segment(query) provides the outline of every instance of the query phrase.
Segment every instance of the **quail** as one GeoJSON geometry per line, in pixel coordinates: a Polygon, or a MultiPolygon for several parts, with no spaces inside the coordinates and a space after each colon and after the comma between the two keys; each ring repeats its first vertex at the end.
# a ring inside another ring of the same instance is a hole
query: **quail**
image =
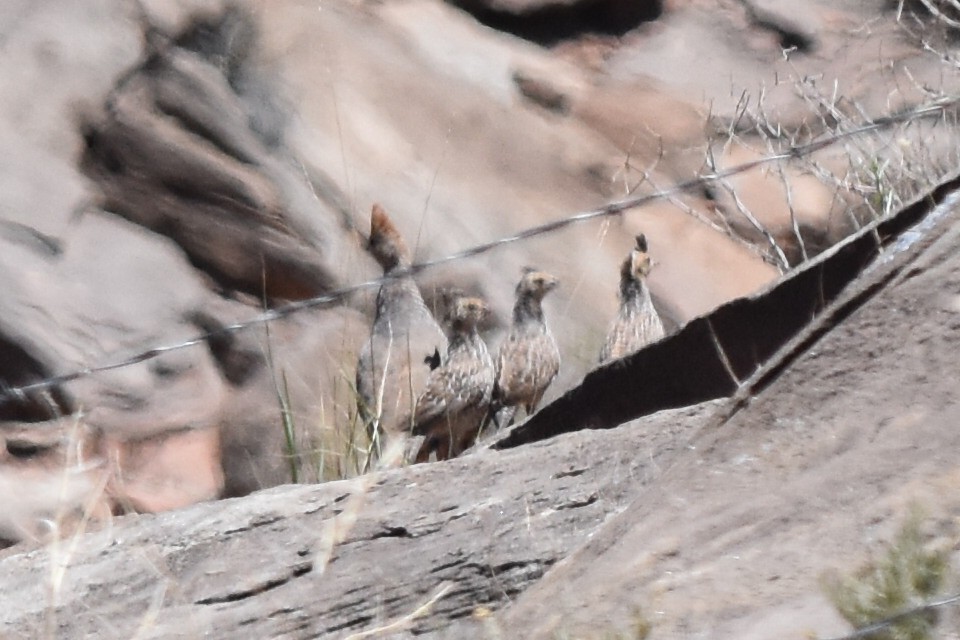
{"type": "Polygon", "coordinates": [[[393,440],[405,442],[412,426],[415,401],[424,388],[429,371],[425,357],[446,349],[448,340],[424,302],[420,290],[411,275],[404,275],[411,265],[411,255],[400,233],[381,206],[376,204],[372,207],[370,236],[366,248],[381,266],[387,279],[378,290],[375,317],[369,338],[363,345],[358,361],[356,377],[358,411],[367,428],[373,455],[378,457],[393,440]]]}
{"type": "Polygon", "coordinates": [[[559,280],[551,274],[526,267],[517,286],[511,328],[500,346],[497,363],[497,380],[494,391],[494,419],[500,429],[511,424],[518,408],[522,407],[528,416],[536,410],[546,390],[558,373],[560,365],[560,353],[556,342],[545,321],[542,305],[543,298],[559,285],[559,280]]]}
{"type": "Polygon", "coordinates": [[[413,433],[425,437],[416,458],[417,462],[426,462],[434,451],[439,461],[457,456],[475,441],[488,410],[492,395],[495,373],[493,361],[484,342],[476,327],[488,311],[485,301],[475,297],[462,297],[454,300],[451,315],[451,332],[447,354],[444,362],[431,371],[424,391],[417,400],[414,422],[413,433]]]}
{"type": "Polygon", "coordinates": [[[652,264],[645,235],[641,234],[636,237],[636,245],[622,264],[621,269],[619,298],[620,302],[618,314],[611,325],[600,353],[600,363],[620,358],[662,338],[665,332],[662,322],[653,304],[646,279],[651,270],[652,264]]]}

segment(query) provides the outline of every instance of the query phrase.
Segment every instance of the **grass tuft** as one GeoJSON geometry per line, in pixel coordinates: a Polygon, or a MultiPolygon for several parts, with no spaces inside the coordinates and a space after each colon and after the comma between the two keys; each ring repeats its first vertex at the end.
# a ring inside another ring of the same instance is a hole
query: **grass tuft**
{"type": "Polygon", "coordinates": [[[945,550],[932,550],[925,545],[921,531],[919,510],[914,510],[880,559],[871,561],[851,575],[844,577],[835,576],[824,580],[824,588],[828,597],[841,615],[858,630],[890,619],[885,627],[862,637],[868,640],[926,640],[933,637],[938,618],[937,610],[922,610],[911,614],[901,615],[911,609],[920,607],[939,593],[943,587],[949,571],[949,556],[945,550]]]}

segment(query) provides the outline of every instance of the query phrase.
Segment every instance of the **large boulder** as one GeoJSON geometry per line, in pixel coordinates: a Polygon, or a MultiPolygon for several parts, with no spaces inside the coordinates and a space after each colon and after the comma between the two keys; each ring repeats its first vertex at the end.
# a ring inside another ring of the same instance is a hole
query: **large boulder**
{"type": "MultiPolygon", "coordinates": [[[[18,3],[0,8],[4,24],[17,24],[0,41],[7,62],[0,71],[0,139],[9,151],[0,161],[0,386],[30,389],[0,398],[5,493],[22,472],[24,491],[50,497],[51,475],[65,468],[77,482],[67,512],[102,496],[105,510],[157,510],[285,482],[351,476],[363,468],[364,435],[357,430],[353,367],[372,309],[374,263],[360,250],[372,202],[383,202],[423,262],[486,246],[485,250],[423,271],[418,277],[429,302],[458,287],[487,297],[495,311],[484,335],[495,349],[509,318],[515,282],[527,264],[558,274],[564,284],[545,306],[564,357],[547,402],[574,387],[594,367],[607,325],[615,310],[618,266],[640,231],[647,235],[656,264],[650,287],[668,326],[677,329],[733,298],[748,295],[878,215],[889,213],[938,172],[954,148],[948,121],[902,126],[890,121],[871,136],[850,136],[802,161],[792,147],[854,128],[863,117],[911,109],[929,99],[924,86],[956,87],[956,77],[886,10],[871,3],[817,1],[788,13],[780,2],[663,3],[606,2],[452,2],[418,0],[396,3],[276,1],[270,5],[222,0],[81,1],[64,8],[18,3]],[[645,197],[633,206],[521,240],[516,233],[624,198],[645,197]],[[792,157],[719,180],[715,174],[773,153],[792,157]],[[872,65],[880,45],[895,63],[878,75],[872,65]],[[600,23],[629,4],[635,15],[608,28],[600,23]],[[905,184],[891,184],[890,166],[909,167],[905,184]],[[656,192],[684,182],[689,187],[654,199],[656,192]]],[[[42,499],[35,513],[57,512],[58,504],[42,499]]]]}
{"type": "MultiPolygon", "coordinates": [[[[616,634],[642,622],[664,637],[766,638],[845,634],[847,628],[820,590],[824,571],[854,570],[878,541],[889,541],[917,501],[926,509],[925,537],[952,550],[958,531],[957,413],[960,401],[953,375],[955,345],[959,339],[960,215],[955,180],[910,213],[918,225],[891,237],[878,257],[727,399],[661,412],[605,430],[584,430],[505,450],[480,449],[460,459],[387,471],[317,486],[279,487],[242,498],[162,514],[125,516],[103,530],[73,536],[67,558],[62,545],[20,546],[0,555],[0,585],[8,598],[0,613],[0,629],[19,637],[54,630],[68,636],[128,637],[139,630],[157,638],[203,635],[214,637],[497,637],[551,638],[616,634]]],[[[765,307],[806,275],[800,272],[741,307],[739,319],[748,326],[772,323],[765,307]]],[[[689,379],[710,376],[729,383],[727,371],[701,372],[690,343],[676,338],[663,343],[675,368],[690,360],[689,379]]],[[[647,390],[626,364],[605,370],[609,381],[640,396],[647,390]]],[[[566,415],[602,414],[604,408],[586,400],[566,415]]],[[[842,250],[825,257],[820,265],[849,261],[842,250]]],[[[869,230],[840,249],[880,237],[869,230]]],[[[555,432],[568,431],[563,414],[555,422],[555,432]]]]}

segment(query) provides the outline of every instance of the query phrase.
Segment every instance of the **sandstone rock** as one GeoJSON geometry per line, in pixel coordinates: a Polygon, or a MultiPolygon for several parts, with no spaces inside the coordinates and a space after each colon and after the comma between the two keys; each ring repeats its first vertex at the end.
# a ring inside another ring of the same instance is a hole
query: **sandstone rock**
{"type": "MultiPolygon", "coordinates": [[[[779,2],[665,3],[660,18],[638,29],[636,21],[570,20],[582,11],[614,11],[621,3],[493,1],[476,10],[496,17],[484,22],[441,0],[313,3],[278,0],[269,6],[206,0],[127,4],[113,0],[84,0],[64,8],[9,2],[1,8],[0,140],[9,151],[0,163],[0,383],[13,386],[148,354],[145,361],[59,384],[22,402],[0,404],[6,470],[18,473],[43,496],[55,481],[42,458],[66,460],[61,426],[83,417],[87,460],[69,509],[76,514],[98,492],[108,460],[96,443],[117,443],[122,460],[158,456],[129,497],[140,508],[159,508],[223,493],[237,495],[286,481],[351,475],[362,447],[351,428],[351,367],[371,310],[365,293],[272,322],[269,345],[261,324],[226,337],[222,327],[251,320],[267,306],[370,280],[377,270],[358,250],[356,226],[364,226],[371,201],[382,201],[416,242],[418,261],[439,258],[622,198],[650,193],[713,171],[711,156],[730,164],[791,145],[928,101],[930,86],[949,92],[960,86],[954,72],[921,48],[888,13],[869,3],[816,1],[788,14],[779,2]],[[174,433],[197,444],[195,493],[177,458],[174,433]],[[289,444],[280,418],[284,404],[298,425],[289,444]],[[217,333],[188,348],[158,352],[209,331],[217,333]],[[784,55],[790,32],[813,40],[784,55]],[[877,71],[877,50],[891,61],[877,71]]],[[[617,265],[639,231],[647,233],[661,263],[649,282],[658,308],[675,327],[771,282],[779,272],[759,237],[735,221],[736,207],[715,184],[487,252],[419,274],[425,292],[461,287],[490,299],[495,312],[484,337],[496,348],[512,303],[510,293],[522,265],[553,271],[567,284],[546,304],[565,362],[546,402],[575,387],[591,368],[616,301],[617,265]]],[[[948,121],[883,129],[784,168],[803,216],[799,229],[812,254],[871,218],[862,207],[877,192],[878,210],[888,214],[951,159],[956,147],[948,121]],[[893,191],[883,167],[905,167],[915,181],[893,191]],[[839,194],[828,205],[810,172],[839,194]]],[[[789,250],[779,175],[759,170],[731,181],[746,203],[789,250]]],[[[633,11],[659,11],[659,3],[630,3],[633,11]]]]}
{"type": "MultiPolygon", "coordinates": [[[[624,630],[638,614],[666,636],[767,637],[771,628],[783,637],[842,634],[846,627],[819,591],[823,570],[851,567],[874,540],[888,540],[909,504],[918,499],[929,506],[937,542],[951,544],[957,535],[956,386],[950,373],[960,324],[942,291],[960,284],[960,222],[956,179],[931,196],[941,204],[934,215],[922,200],[906,217],[920,224],[910,227],[808,327],[729,400],[659,413],[615,429],[584,431],[505,451],[484,450],[446,463],[409,467],[314,487],[279,487],[243,498],[156,515],[118,518],[110,528],[81,535],[53,590],[43,581],[61,546],[10,548],[0,558],[0,584],[9,598],[0,615],[5,632],[28,636],[53,627],[63,634],[126,637],[148,621],[150,635],[277,636],[379,634],[397,638],[505,635],[539,638],[624,630]]],[[[620,382],[630,385],[630,370],[621,369],[620,382]]],[[[585,402],[577,410],[587,413],[600,407],[585,402]]],[[[675,362],[691,355],[676,347],[675,362]]]]}
{"type": "MultiPolygon", "coordinates": [[[[258,354],[214,341],[158,353],[130,366],[112,367],[158,347],[173,347],[217,326],[251,318],[257,311],[215,295],[231,285],[261,292],[265,256],[278,285],[266,293],[282,298],[316,294],[338,284],[343,273],[333,271],[323,260],[338,261],[357,247],[334,215],[319,202],[301,168],[285,159],[278,136],[270,135],[265,108],[254,94],[253,66],[230,78],[248,89],[241,99],[218,68],[171,35],[150,31],[151,45],[166,47],[138,61],[140,25],[116,3],[90,3],[84,29],[76,29],[72,12],[50,16],[41,8],[27,8],[21,17],[28,25],[3,43],[21,75],[0,74],[2,85],[19,87],[5,94],[0,134],[24,152],[4,176],[14,182],[4,191],[3,218],[0,222],[0,277],[5,299],[0,311],[0,350],[4,355],[0,381],[13,387],[93,367],[111,369],[57,384],[19,400],[5,395],[0,401],[0,431],[8,450],[2,501],[16,500],[14,493],[37,491],[37,505],[10,520],[38,522],[51,512],[81,510],[98,491],[118,508],[165,509],[219,496],[225,487],[236,487],[231,471],[251,456],[247,447],[221,447],[221,434],[252,429],[259,449],[282,441],[275,412],[269,420],[224,412],[234,393],[257,394],[259,406],[275,406],[275,390],[257,371],[258,354]],[[48,460],[65,460],[72,447],[80,447],[86,455],[65,504],[41,498],[65,471],[48,460]],[[101,180],[107,211],[94,204],[98,190],[80,177],[79,165],[101,180]],[[91,50],[83,35],[100,31],[111,35],[91,50]],[[70,440],[58,424],[82,423],[82,433],[70,440]],[[52,90],[42,89],[41,77],[64,77],[52,90]],[[82,55],[62,56],[61,47],[76,48],[82,55]],[[220,278],[220,291],[212,291],[209,274],[220,278]],[[89,116],[107,103],[96,125],[89,116]],[[120,212],[142,224],[131,224],[113,214],[120,212]],[[44,176],[49,185],[38,188],[37,176],[44,176]]],[[[320,354],[331,352],[330,335],[306,337],[311,329],[284,336],[304,356],[289,376],[299,381],[301,372],[321,372],[320,354]]],[[[186,25],[243,27],[242,15],[208,8],[186,25]]],[[[304,424],[333,409],[335,403],[298,402],[304,424]]],[[[283,457],[263,455],[259,466],[281,468],[283,457]]],[[[346,342],[351,334],[337,324],[326,328],[346,342]]],[[[264,477],[272,485],[290,476],[264,477]]],[[[330,372],[339,372],[339,364],[327,361],[330,372]]]]}
{"type": "Polygon", "coordinates": [[[224,473],[220,464],[220,437],[219,424],[202,430],[189,428],[178,431],[168,430],[159,436],[142,440],[114,440],[106,435],[98,444],[98,452],[104,461],[110,475],[110,483],[106,488],[108,494],[121,509],[143,512],[156,512],[179,508],[219,497],[224,489],[224,473]]]}
{"type": "MultiPolygon", "coordinates": [[[[321,248],[344,246],[341,236],[329,237],[336,228],[329,211],[311,206],[316,202],[286,195],[296,182],[277,179],[279,174],[297,171],[292,164],[286,167],[254,132],[242,102],[229,83],[234,81],[201,55],[173,45],[158,52],[143,68],[126,79],[109,98],[105,116],[89,125],[86,135],[88,152],[83,165],[107,196],[106,207],[152,230],[171,236],[187,253],[189,257],[225,286],[284,300],[311,297],[334,287],[338,280],[321,248]]],[[[221,54],[232,60],[251,53],[245,50],[228,50],[221,54]]],[[[189,33],[183,36],[186,46],[193,45],[189,33]]]]}
{"type": "Polygon", "coordinates": [[[623,629],[637,606],[658,632],[670,637],[705,635],[727,638],[766,638],[772,630],[784,637],[812,633],[837,637],[847,630],[821,593],[820,578],[828,568],[852,573],[864,560],[870,540],[888,542],[914,504],[926,510],[938,545],[956,535],[954,488],[957,464],[949,454],[959,433],[953,426],[958,409],[950,347],[960,338],[957,320],[939,306],[940,291],[960,279],[960,212],[954,179],[948,196],[926,220],[889,247],[867,273],[850,284],[834,305],[737,391],[736,398],[694,439],[652,491],[646,493],[499,615],[497,629],[523,629],[525,637],[550,638],[560,630],[575,634],[594,629],[598,619],[623,629]],[[662,545],[680,549],[677,553],[657,554],[662,545]],[[596,585],[590,593],[574,585],[596,585]]]}
{"type": "Polygon", "coordinates": [[[659,475],[657,464],[676,454],[680,444],[709,413],[710,406],[665,415],[615,435],[624,446],[610,446],[594,432],[569,436],[550,447],[537,447],[542,464],[529,465],[529,452],[485,453],[443,464],[422,465],[313,487],[280,487],[244,498],[151,516],[131,516],[115,520],[113,527],[85,535],[54,597],[59,604],[52,609],[41,584],[49,557],[42,548],[23,554],[10,549],[0,561],[0,584],[14,597],[0,613],[3,630],[28,635],[54,618],[61,633],[124,636],[137,626],[160,589],[176,589],[182,597],[166,599],[149,625],[152,636],[165,637],[185,632],[226,636],[240,633],[266,637],[286,634],[339,636],[395,621],[441,592],[429,619],[414,621],[418,631],[442,631],[451,623],[520,593],[621,507],[644,485],[659,475]],[[91,603],[103,593],[110,593],[111,606],[118,607],[108,630],[91,603]],[[150,562],[131,562],[123,549],[143,549],[150,562]],[[161,575],[152,569],[151,561],[167,568],[161,575]],[[464,484],[464,473],[477,481],[464,484]],[[87,612],[67,613],[86,606],[87,612]]]}

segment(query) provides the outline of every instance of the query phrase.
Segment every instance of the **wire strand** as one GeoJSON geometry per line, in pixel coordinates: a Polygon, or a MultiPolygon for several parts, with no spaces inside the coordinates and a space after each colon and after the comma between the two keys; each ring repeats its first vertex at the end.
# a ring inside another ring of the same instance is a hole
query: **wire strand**
{"type": "Polygon", "coordinates": [[[859,628],[849,634],[827,639],[828,640],[858,640],[867,637],[884,630],[910,617],[924,613],[946,606],[960,602],[960,593],[940,600],[928,602],[900,612],[884,619],[859,628]]]}
{"type": "Polygon", "coordinates": [[[331,304],[362,290],[380,286],[389,281],[415,275],[442,265],[487,253],[497,248],[554,232],[576,224],[613,216],[658,200],[674,197],[706,184],[721,181],[771,163],[803,158],[845,139],[879,130],[900,123],[941,115],[951,108],[960,106],[960,96],[940,99],[918,108],[878,118],[851,129],[819,138],[804,144],[790,146],[783,152],[764,156],[748,162],[686,180],[666,189],[618,200],[606,205],[547,222],[446,256],[415,264],[404,270],[369,281],[340,288],[319,296],[289,303],[264,312],[252,318],[197,335],[185,341],[152,347],[125,358],[121,358],[98,365],[86,367],[19,386],[0,385],[0,404],[27,400],[28,394],[44,391],[86,377],[127,367],[154,359],[164,354],[198,345],[211,339],[275,321],[302,311],[331,304]]]}

